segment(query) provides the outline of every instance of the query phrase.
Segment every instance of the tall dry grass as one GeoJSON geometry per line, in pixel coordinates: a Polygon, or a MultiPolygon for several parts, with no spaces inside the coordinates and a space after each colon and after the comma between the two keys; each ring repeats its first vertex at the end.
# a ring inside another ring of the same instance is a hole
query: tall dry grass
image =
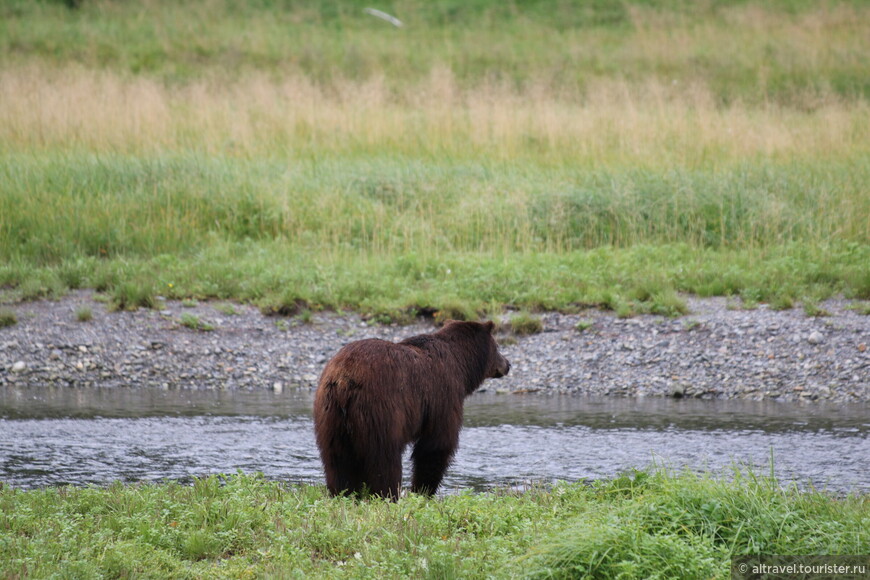
{"type": "Polygon", "coordinates": [[[847,102],[832,95],[807,112],[775,105],[720,104],[709,87],[699,81],[688,85],[658,80],[636,82],[614,79],[593,81],[583,93],[566,95],[552,90],[544,83],[532,83],[520,89],[503,82],[485,81],[471,88],[463,87],[448,67],[434,67],[427,79],[398,91],[390,88],[383,76],[361,81],[342,81],[323,87],[302,76],[277,79],[257,74],[238,80],[201,80],[170,87],[156,80],[104,71],[29,66],[0,70],[0,146],[6,151],[68,150],[142,155],[175,150],[247,156],[283,156],[309,152],[319,154],[358,152],[381,154],[488,156],[500,159],[531,157],[541,161],[585,165],[714,166],[761,158],[784,160],[852,157],[870,152],[870,107],[862,100],[847,102]]]}

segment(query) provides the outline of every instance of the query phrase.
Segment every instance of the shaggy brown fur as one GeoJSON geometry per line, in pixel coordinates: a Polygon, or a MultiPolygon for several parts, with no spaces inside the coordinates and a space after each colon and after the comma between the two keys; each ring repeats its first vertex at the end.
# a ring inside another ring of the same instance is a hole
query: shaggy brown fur
{"type": "Polygon", "coordinates": [[[368,491],[384,497],[398,498],[402,475],[402,453],[409,443],[414,442],[412,492],[432,495],[438,488],[457,448],[463,417],[463,401],[488,378],[498,378],[509,373],[510,364],[499,352],[492,334],[493,323],[451,321],[434,334],[415,336],[397,343],[372,338],[347,344],[329,361],[321,376],[314,403],[315,435],[326,475],[327,487],[332,495],[368,491]]]}

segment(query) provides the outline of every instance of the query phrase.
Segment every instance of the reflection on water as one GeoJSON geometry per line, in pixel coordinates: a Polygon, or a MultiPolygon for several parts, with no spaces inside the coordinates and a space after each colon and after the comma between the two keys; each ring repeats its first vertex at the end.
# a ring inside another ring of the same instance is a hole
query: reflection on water
{"type": "MultiPolygon", "coordinates": [[[[466,404],[466,423],[456,460],[444,482],[447,490],[607,477],[655,462],[674,468],[727,470],[735,462],[755,465],[766,474],[772,453],[778,477],[839,491],[870,490],[866,467],[870,458],[870,407],[864,405],[795,404],[684,400],[475,395],[466,404]]],[[[204,474],[262,471],[270,478],[296,482],[322,483],[322,476],[310,419],[312,396],[310,392],[228,391],[187,391],[134,389],[5,388],[0,391],[0,480],[17,487],[171,479],[184,480],[204,474]]]]}

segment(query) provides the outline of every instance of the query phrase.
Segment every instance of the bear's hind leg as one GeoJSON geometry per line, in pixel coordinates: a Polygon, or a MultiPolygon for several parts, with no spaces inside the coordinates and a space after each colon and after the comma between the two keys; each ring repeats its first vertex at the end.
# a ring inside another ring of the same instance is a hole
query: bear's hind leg
{"type": "Polygon", "coordinates": [[[361,492],[363,487],[363,463],[354,445],[353,440],[342,424],[334,430],[322,429],[317,430],[317,441],[325,473],[327,488],[331,496],[338,496],[344,494],[355,494],[361,492]]]}
{"type": "Polygon", "coordinates": [[[367,490],[374,495],[395,500],[399,499],[402,475],[402,449],[383,449],[374,457],[367,461],[363,473],[362,481],[367,490]]]}
{"type": "Polygon", "coordinates": [[[445,473],[453,458],[457,446],[448,441],[438,445],[426,440],[422,439],[415,446],[412,454],[413,470],[411,492],[432,496],[436,492],[441,483],[445,473]]]}
{"type": "Polygon", "coordinates": [[[361,470],[361,466],[354,462],[346,460],[340,460],[332,464],[332,468],[326,469],[326,480],[327,488],[331,496],[338,496],[344,494],[353,494],[360,493],[363,488],[363,482],[360,476],[361,470]]]}

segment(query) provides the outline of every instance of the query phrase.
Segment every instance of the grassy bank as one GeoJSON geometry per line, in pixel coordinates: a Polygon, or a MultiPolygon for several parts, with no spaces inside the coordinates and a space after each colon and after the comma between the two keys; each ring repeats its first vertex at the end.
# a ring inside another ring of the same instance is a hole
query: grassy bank
{"type": "Polygon", "coordinates": [[[822,493],[785,489],[765,477],[737,473],[732,482],[687,474],[641,472],[593,485],[560,485],[549,491],[536,488],[521,494],[501,492],[459,495],[433,500],[412,496],[395,503],[328,499],[322,487],[288,487],[253,476],[211,477],[186,486],[173,483],[92,488],[56,488],[34,491],[0,490],[0,572],[5,576],[45,577],[55,574],[95,577],[261,577],[265,576],[482,578],[487,577],[682,578],[728,578],[732,554],[866,554],[870,546],[870,505],[862,495],[836,499],[822,493]]]}
{"type": "Polygon", "coordinates": [[[455,307],[463,311],[496,313],[505,305],[536,309],[568,309],[591,304],[614,308],[634,302],[640,312],[673,299],[674,292],[741,296],[745,301],[793,304],[800,300],[818,301],[840,291],[855,299],[870,299],[869,197],[863,191],[870,179],[870,163],[855,161],[745,164],[721,170],[588,168],[389,157],[346,157],[305,160],[260,160],[192,155],[152,158],[54,153],[40,156],[10,155],[3,170],[4,194],[0,200],[0,281],[9,296],[26,299],[57,296],[69,288],[92,287],[112,294],[120,305],[152,305],[156,296],[237,299],[261,304],[267,310],[286,310],[303,303],[312,308],[348,308],[396,318],[420,308],[455,307]]]}
{"type": "Polygon", "coordinates": [[[552,0],[526,4],[397,2],[385,7],[407,23],[401,30],[365,14],[356,2],[83,2],[6,2],[0,32],[0,253],[0,286],[6,299],[48,297],[82,285],[108,291],[120,305],[151,304],[156,296],[247,299],[275,311],[303,302],[312,307],[349,308],[395,317],[419,307],[495,312],[505,306],[570,309],[582,303],[659,310],[681,291],[790,305],[842,292],[851,298],[870,299],[870,111],[866,67],[870,14],[862,2],[688,3],[596,2],[582,8],[552,0]]]}

